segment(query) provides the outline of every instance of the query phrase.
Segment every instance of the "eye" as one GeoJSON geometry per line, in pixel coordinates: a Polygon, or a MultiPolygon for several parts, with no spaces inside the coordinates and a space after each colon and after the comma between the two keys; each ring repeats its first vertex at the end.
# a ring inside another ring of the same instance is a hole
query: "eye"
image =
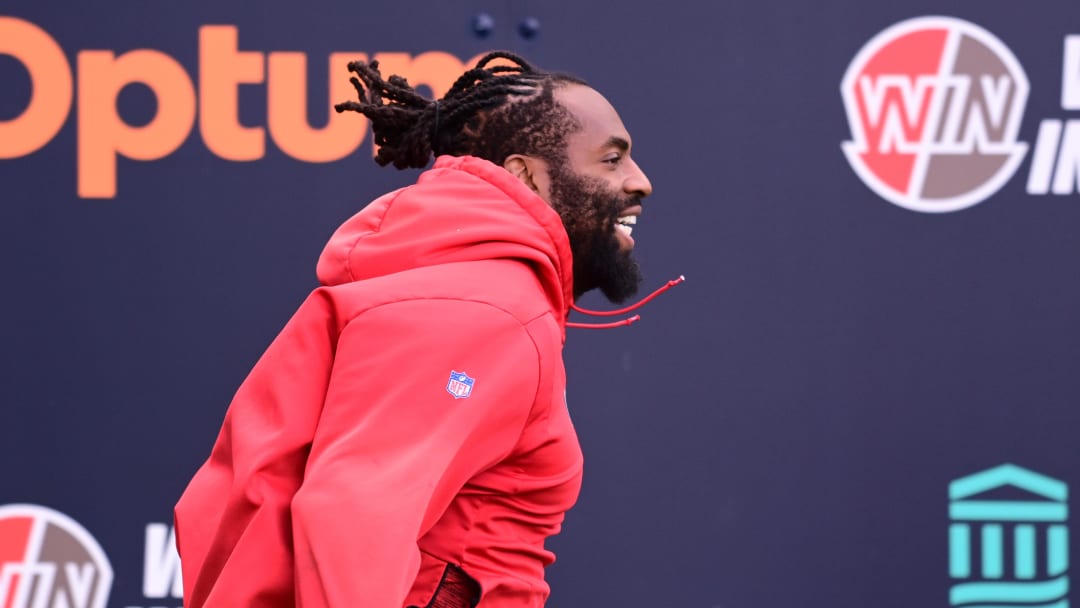
{"type": "Polygon", "coordinates": [[[602,161],[604,163],[615,165],[619,163],[622,159],[622,154],[613,154],[603,158],[602,161]]]}

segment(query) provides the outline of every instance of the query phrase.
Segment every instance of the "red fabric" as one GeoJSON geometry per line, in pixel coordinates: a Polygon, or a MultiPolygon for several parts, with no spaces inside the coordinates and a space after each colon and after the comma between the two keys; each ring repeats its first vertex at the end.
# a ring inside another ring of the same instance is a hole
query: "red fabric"
{"type": "Polygon", "coordinates": [[[542,545],[559,527],[580,488],[582,457],[565,405],[565,379],[561,351],[572,290],[569,245],[558,215],[502,168],[478,159],[443,157],[413,185],[380,198],[345,223],[330,240],[316,268],[323,285],[309,296],[255,366],[234,397],[210,457],[195,476],[174,510],[187,608],[283,607],[287,606],[391,608],[427,605],[448,563],[457,565],[481,584],[481,608],[542,606],[548,595],[542,569],[555,559],[542,545]],[[469,396],[458,399],[447,390],[452,370],[475,379],[469,396]]]}

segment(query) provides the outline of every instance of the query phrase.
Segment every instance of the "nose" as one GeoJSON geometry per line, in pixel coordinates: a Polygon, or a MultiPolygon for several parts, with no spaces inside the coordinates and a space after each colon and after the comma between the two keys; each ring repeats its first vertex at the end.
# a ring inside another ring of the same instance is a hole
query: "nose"
{"type": "Polygon", "coordinates": [[[624,190],[626,193],[635,195],[642,198],[649,196],[652,192],[652,185],[648,178],[638,165],[632,160],[630,160],[630,171],[623,184],[624,190]]]}

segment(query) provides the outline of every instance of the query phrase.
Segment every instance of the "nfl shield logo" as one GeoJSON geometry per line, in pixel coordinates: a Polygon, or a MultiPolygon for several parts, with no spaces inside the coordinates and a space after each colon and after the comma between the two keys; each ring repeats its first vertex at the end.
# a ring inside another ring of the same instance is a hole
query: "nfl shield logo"
{"type": "Polygon", "coordinates": [[[455,399],[468,398],[471,394],[475,380],[463,372],[458,372],[451,370],[450,377],[446,389],[455,399]]]}

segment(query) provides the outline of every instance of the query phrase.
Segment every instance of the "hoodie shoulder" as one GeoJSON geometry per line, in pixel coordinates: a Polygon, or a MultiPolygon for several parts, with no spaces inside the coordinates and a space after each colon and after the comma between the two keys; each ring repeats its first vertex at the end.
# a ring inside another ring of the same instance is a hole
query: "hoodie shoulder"
{"type": "Polygon", "coordinates": [[[373,280],[424,269],[435,269],[434,275],[450,273],[449,265],[511,259],[530,270],[540,285],[547,306],[564,316],[572,299],[572,262],[567,234],[557,213],[544,201],[504,169],[484,160],[470,157],[440,157],[433,168],[423,173],[415,184],[381,197],[345,222],[330,239],[318,263],[317,271],[321,284],[329,286],[373,280]]]}
{"type": "Polygon", "coordinates": [[[512,316],[522,325],[528,325],[540,317],[549,316],[557,325],[561,313],[551,305],[541,280],[528,265],[512,259],[465,262],[416,269],[411,271],[373,279],[323,288],[333,299],[341,322],[347,322],[369,310],[394,303],[426,301],[430,315],[439,316],[455,306],[454,302],[473,302],[483,304],[512,316]]]}

